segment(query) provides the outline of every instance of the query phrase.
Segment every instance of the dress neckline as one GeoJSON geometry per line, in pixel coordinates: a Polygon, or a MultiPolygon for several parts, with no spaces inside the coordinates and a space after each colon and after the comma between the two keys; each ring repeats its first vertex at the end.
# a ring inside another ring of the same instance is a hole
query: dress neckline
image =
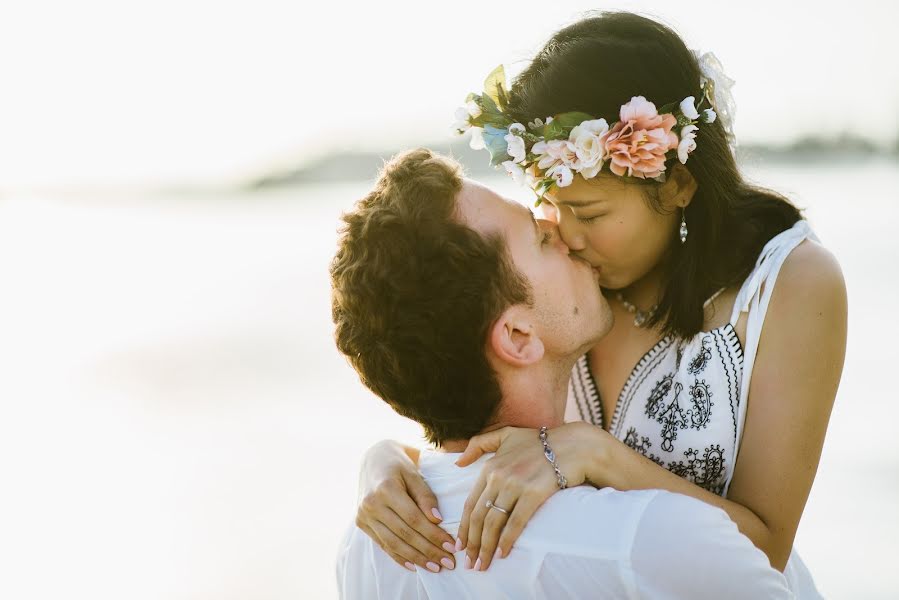
{"type": "MultiPolygon", "coordinates": [[[[609,423],[607,431],[612,432],[620,416],[622,401],[626,396],[646,365],[650,362],[662,351],[668,348],[675,339],[669,334],[663,337],[640,358],[631,370],[629,375],[616,400],[614,411],[609,423]]],[[[604,418],[604,409],[602,401],[602,397],[591,367],[588,353],[581,358],[585,361],[586,372],[596,392],[598,398],[599,416],[601,425],[604,418]]],[[[707,331],[700,331],[694,337],[709,335],[719,331],[730,330],[730,334],[736,342],[737,347],[740,351],[740,359],[743,355],[743,349],[733,324],[729,323],[707,331]]]]}

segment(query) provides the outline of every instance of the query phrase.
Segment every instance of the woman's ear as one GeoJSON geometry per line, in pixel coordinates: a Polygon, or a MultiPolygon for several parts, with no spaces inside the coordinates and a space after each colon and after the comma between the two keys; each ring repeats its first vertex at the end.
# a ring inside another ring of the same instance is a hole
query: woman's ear
{"type": "Polygon", "coordinates": [[[544,354],[544,347],[542,341],[537,334],[536,329],[526,310],[521,306],[512,306],[507,309],[493,325],[490,331],[488,345],[494,356],[501,362],[514,367],[524,367],[534,364],[542,359],[544,354]]]}
{"type": "Polygon", "coordinates": [[[683,164],[676,162],[669,172],[667,179],[660,189],[660,199],[663,206],[673,210],[676,208],[684,208],[689,205],[698,187],[697,182],[688,169],[683,164]]]}

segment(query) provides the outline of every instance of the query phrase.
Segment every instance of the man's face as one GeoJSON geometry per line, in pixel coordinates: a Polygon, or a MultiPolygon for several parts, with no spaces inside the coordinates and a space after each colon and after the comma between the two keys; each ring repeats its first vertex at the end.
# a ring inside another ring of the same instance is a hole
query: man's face
{"type": "Polygon", "coordinates": [[[588,263],[572,254],[559,236],[556,224],[549,221],[537,220],[531,211],[519,203],[505,199],[485,187],[470,180],[466,180],[456,201],[463,221],[469,226],[483,234],[500,233],[505,239],[509,252],[516,268],[530,282],[534,301],[535,318],[547,355],[565,357],[581,355],[609,331],[612,324],[612,313],[599,288],[599,272],[588,263]]]}

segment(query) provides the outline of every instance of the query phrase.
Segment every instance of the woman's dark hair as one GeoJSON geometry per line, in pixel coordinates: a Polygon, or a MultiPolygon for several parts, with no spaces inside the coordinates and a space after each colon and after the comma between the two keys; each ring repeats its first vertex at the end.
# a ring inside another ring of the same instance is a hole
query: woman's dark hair
{"type": "MultiPolygon", "coordinates": [[[[616,122],[620,107],[634,96],[643,96],[658,107],[689,97],[702,98],[699,66],[695,57],[676,33],[660,23],[632,13],[614,12],[586,18],[557,32],[515,80],[510,91],[509,114],[521,123],[569,111],[581,111],[616,122]]],[[[740,174],[720,119],[711,124],[701,124],[697,136],[697,145],[685,166],[699,185],[685,215],[690,232],[685,244],[677,243],[665,262],[662,297],[650,325],[662,325],[663,333],[689,339],[701,331],[704,319],[703,304],[716,290],[742,282],[751,271],[764,245],[775,235],[791,227],[802,215],[785,197],[745,182],[740,174]]],[[[659,211],[658,181],[633,179],[635,183],[651,186],[645,197],[659,211]]]]}

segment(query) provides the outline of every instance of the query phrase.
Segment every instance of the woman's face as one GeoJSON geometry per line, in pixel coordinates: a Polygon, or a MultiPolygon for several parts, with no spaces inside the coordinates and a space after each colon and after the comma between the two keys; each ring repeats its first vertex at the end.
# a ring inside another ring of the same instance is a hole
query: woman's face
{"type": "MultiPolygon", "coordinates": [[[[643,197],[648,191],[644,186],[626,183],[617,176],[603,174],[588,181],[577,175],[569,186],[555,189],[544,198],[552,205],[545,208],[546,218],[558,222],[560,235],[572,252],[600,269],[600,286],[609,289],[623,289],[641,279],[656,267],[675,240],[682,211],[676,206],[668,207],[663,205],[663,214],[651,207],[643,197]]],[[[663,199],[667,190],[661,189],[660,195],[663,199]]]]}

